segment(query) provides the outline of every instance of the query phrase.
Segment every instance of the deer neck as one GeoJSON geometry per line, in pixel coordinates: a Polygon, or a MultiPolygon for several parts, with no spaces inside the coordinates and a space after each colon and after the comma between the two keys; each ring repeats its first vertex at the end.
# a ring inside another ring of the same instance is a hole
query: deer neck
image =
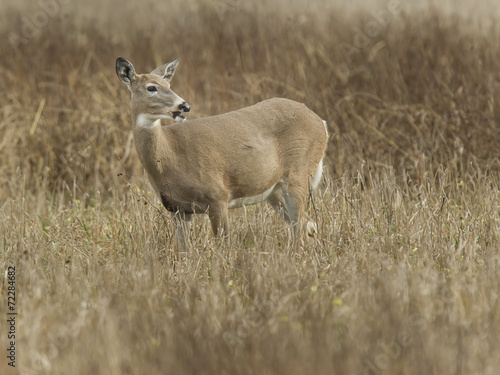
{"type": "Polygon", "coordinates": [[[134,123],[134,127],[133,131],[136,148],[140,161],[152,179],[155,180],[165,173],[166,168],[174,162],[175,155],[172,149],[169,141],[161,125],[160,119],[153,119],[147,115],[141,114],[133,115],[134,123]]]}

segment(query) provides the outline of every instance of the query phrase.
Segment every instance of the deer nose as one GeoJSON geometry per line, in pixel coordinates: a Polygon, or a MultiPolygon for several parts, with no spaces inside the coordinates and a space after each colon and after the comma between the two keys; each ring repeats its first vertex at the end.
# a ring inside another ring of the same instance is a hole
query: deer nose
{"type": "Polygon", "coordinates": [[[190,109],[190,105],[186,102],[184,102],[180,105],[179,105],[178,109],[183,112],[189,112],[191,108],[190,109]]]}

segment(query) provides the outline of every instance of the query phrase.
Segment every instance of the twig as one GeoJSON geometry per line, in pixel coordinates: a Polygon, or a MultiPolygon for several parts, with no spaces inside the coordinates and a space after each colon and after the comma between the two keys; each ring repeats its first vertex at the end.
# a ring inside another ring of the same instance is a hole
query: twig
{"type": "Polygon", "coordinates": [[[39,106],[34,119],[30,130],[29,133],[30,136],[33,136],[38,124],[41,117],[42,111],[43,111],[46,100],[45,98],[42,98],[40,102],[39,106]]]}

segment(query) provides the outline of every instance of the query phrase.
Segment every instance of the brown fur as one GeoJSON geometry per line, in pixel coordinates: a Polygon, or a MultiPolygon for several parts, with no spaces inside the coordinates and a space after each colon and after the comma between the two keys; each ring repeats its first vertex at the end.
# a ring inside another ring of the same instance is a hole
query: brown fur
{"type": "MultiPolygon", "coordinates": [[[[231,112],[215,116],[186,121],[168,126],[160,126],[159,122],[146,126],[140,124],[140,115],[146,115],[151,108],[148,95],[141,93],[149,82],[154,81],[167,87],[167,83],[159,82],[159,75],[140,75],[130,86],[132,93],[132,111],[134,122],[134,135],[138,155],[150,178],[152,184],[169,210],[177,210],[189,216],[192,212],[209,214],[215,235],[228,234],[227,210],[229,202],[235,199],[253,197],[263,193],[272,187],[277,186],[267,200],[278,210],[284,210],[283,216],[295,226],[302,216],[309,180],[318,167],[327,145],[327,133],[323,120],[303,104],[280,98],[269,99],[254,105],[231,112]]],[[[176,110],[168,105],[160,113],[168,114],[176,110]]]]}

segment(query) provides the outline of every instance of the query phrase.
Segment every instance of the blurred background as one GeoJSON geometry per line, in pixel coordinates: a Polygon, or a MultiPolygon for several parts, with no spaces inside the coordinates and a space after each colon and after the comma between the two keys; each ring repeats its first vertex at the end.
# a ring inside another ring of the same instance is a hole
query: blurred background
{"type": "Polygon", "coordinates": [[[425,1],[265,1],[222,0],[192,1],[77,1],[62,0],[15,1],[5,0],[0,4],[0,85],[0,192],[8,196],[17,185],[12,182],[22,175],[27,189],[43,185],[58,190],[64,184],[75,184],[85,191],[111,191],[118,184],[117,173],[124,173],[130,180],[141,171],[132,142],[128,91],[115,76],[115,60],[120,55],[134,62],[137,72],[148,72],[160,64],[180,57],[181,61],[172,88],[192,105],[191,118],[207,116],[239,108],[276,96],[287,97],[304,103],[326,120],[329,126],[328,169],[332,176],[352,175],[361,168],[390,169],[406,179],[422,179],[432,168],[443,165],[459,173],[473,164],[477,167],[498,171],[500,139],[499,110],[496,102],[500,93],[499,2],[447,1],[443,2],[425,1]]]}
{"type": "MultiPolygon", "coordinates": [[[[212,0],[196,1],[0,0],[0,271],[16,266],[17,368],[9,368],[6,355],[0,356],[0,373],[47,374],[330,374],[497,374],[500,367],[500,256],[500,106],[500,3],[496,0],[471,1],[391,0],[369,1],[313,0],[212,0]],[[329,136],[324,179],[308,207],[307,216],[318,224],[318,234],[300,246],[291,246],[288,226],[265,204],[231,212],[231,243],[227,247],[214,240],[205,216],[193,218],[192,248],[185,258],[177,256],[174,223],[150,188],[134,147],[129,92],[115,75],[115,60],[120,56],[130,59],[139,73],[151,72],[159,64],[182,58],[171,87],[192,106],[189,119],[219,114],[277,96],[301,101],[328,122],[329,136]]],[[[7,283],[5,276],[0,284],[0,315],[7,316],[7,283]]],[[[7,324],[0,324],[0,348],[7,348],[7,324]]]]}

